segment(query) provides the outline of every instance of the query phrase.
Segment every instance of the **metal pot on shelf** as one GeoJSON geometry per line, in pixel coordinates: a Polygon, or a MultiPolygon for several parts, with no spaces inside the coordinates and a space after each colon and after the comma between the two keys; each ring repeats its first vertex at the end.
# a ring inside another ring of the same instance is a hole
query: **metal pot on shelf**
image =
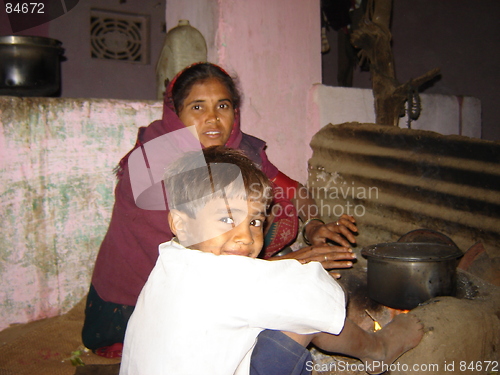
{"type": "Polygon", "coordinates": [[[56,96],[60,93],[61,81],[61,75],[60,64],[63,58],[64,50],[60,41],[50,38],[30,36],[14,36],[0,36],[0,95],[23,96],[56,96]]]}

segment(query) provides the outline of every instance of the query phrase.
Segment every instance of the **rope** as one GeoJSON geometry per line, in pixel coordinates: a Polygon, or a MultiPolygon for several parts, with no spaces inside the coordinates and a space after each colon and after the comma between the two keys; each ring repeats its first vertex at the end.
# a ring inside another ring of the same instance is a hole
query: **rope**
{"type": "Polygon", "coordinates": [[[406,113],[408,117],[407,123],[407,127],[411,130],[411,122],[416,120],[419,118],[421,111],[421,100],[417,88],[410,85],[408,89],[406,107],[406,113]]]}

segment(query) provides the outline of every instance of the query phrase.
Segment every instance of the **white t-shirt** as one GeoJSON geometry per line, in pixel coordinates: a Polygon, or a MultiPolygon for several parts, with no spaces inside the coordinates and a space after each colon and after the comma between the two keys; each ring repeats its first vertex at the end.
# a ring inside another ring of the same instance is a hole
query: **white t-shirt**
{"type": "Polygon", "coordinates": [[[250,355],[258,335],[264,329],[288,331],[304,334],[322,331],[337,334],[342,330],[345,318],[344,292],[339,285],[323,268],[319,262],[313,262],[303,265],[295,260],[268,261],[233,255],[217,255],[184,248],[177,243],[170,241],[159,246],[160,255],[156,264],[139,296],[137,304],[128,324],[125,340],[120,375],[188,375],[219,375],[248,374],[250,355]]]}

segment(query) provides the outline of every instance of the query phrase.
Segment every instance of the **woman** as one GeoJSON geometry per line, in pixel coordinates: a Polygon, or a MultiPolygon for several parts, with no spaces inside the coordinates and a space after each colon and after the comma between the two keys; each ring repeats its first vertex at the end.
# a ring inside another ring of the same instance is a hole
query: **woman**
{"type": "MultiPolygon", "coordinates": [[[[240,131],[239,114],[241,98],[234,81],[222,68],[210,63],[199,63],[186,68],[167,86],[162,119],[139,129],[137,141],[134,149],[155,138],[187,126],[195,126],[202,147],[222,145],[244,151],[276,185],[277,191],[275,202],[282,208],[272,222],[266,236],[264,259],[269,258],[295,239],[297,228],[297,214],[305,222],[303,236],[313,245],[274,259],[293,258],[302,262],[319,261],[326,268],[349,268],[355,258],[349,246],[356,241],[351,231],[357,231],[353,217],[345,215],[335,223],[324,224],[320,219],[310,215],[319,211],[310,196],[298,191],[305,188],[279,171],[268,159],[265,152],[265,142],[240,131]],[[330,246],[326,244],[327,239],[335,242],[341,246],[330,246]]],[[[157,260],[159,244],[170,240],[172,236],[167,224],[168,211],[154,211],[142,210],[136,206],[131,188],[128,161],[131,151],[120,161],[117,171],[118,182],[115,191],[115,203],[110,224],[97,258],[87,301],[85,321],[82,336],[85,346],[104,356],[111,357],[120,355],[126,325],[135,305],[139,294],[157,260]]]]}

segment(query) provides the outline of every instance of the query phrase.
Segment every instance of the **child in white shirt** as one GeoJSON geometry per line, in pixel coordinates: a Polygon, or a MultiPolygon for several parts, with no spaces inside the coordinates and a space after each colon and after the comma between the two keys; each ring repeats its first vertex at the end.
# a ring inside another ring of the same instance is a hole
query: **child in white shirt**
{"type": "Polygon", "coordinates": [[[203,150],[208,168],[190,169],[190,155],[183,157],[169,169],[165,183],[169,196],[169,224],[177,239],[160,245],[158,261],[140,295],[126,333],[120,374],[228,375],[237,374],[308,374],[312,362],[306,347],[311,343],[327,351],[340,353],[360,358],[371,372],[382,372],[372,364],[391,363],[404,352],[417,345],[422,336],[422,326],[414,315],[401,315],[377,334],[366,332],[345,317],[344,293],[335,280],[316,262],[302,264],[295,260],[268,261],[256,259],[262,248],[266,210],[272,198],[271,185],[267,177],[240,152],[222,147],[211,147],[203,150]]]}

